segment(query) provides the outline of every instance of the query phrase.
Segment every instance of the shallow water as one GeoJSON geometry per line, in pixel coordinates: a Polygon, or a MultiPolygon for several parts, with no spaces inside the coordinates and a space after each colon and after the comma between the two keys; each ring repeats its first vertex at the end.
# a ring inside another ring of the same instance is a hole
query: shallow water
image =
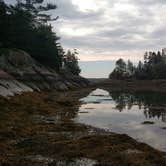
{"type": "Polygon", "coordinates": [[[106,129],[112,132],[120,133],[124,133],[132,137],[141,142],[145,142],[153,147],[166,152],[166,129],[164,129],[166,126],[166,93],[155,93],[149,92],[133,93],[111,92],[106,91],[101,89],[97,89],[92,92],[86,97],[81,99],[84,103],[79,109],[79,112],[76,121],[104,129],[106,129]]]}

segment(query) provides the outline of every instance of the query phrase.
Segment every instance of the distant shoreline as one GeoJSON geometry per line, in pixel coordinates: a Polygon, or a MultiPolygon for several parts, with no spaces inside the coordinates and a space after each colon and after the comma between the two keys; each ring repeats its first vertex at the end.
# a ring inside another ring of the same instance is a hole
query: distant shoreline
{"type": "Polygon", "coordinates": [[[166,79],[160,80],[122,80],[104,79],[94,79],[94,82],[93,79],[90,79],[90,81],[95,83],[98,87],[108,88],[113,91],[128,91],[132,92],[139,91],[145,91],[162,92],[166,92],[166,79]]]}

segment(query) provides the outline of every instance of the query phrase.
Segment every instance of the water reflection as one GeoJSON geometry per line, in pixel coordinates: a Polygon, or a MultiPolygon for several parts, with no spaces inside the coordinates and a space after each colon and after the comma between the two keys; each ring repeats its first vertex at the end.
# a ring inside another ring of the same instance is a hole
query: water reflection
{"type": "Polygon", "coordinates": [[[156,117],[164,122],[166,122],[166,95],[165,93],[147,92],[128,93],[113,92],[109,92],[110,95],[115,102],[116,104],[116,109],[120,111],[120,112],[126,109],[131,110],[134,105],[137,105],[140,110],[143,110],[143,112],[146,118],[152,118],[156,117]]]}
{"type": "Polygon", "coordinates": [[[166,130],[162,129],[166,126],[166,93],[146,92],[132,93],[114,92],[97,89],[89,94],[89,95],[81,100],[85,102],[79,109],[78,118],[77,116],[77,121],[90,125],[101,128],[107,129],[114,132],[121,133],[125,133],[138,140],[147,143],[152,146],[161,150],[166,151],[166,130]],[[90,107],[92,109],[86,109],[90,107]],[[145,121],[150,123],[144,123],[145,121]]]}

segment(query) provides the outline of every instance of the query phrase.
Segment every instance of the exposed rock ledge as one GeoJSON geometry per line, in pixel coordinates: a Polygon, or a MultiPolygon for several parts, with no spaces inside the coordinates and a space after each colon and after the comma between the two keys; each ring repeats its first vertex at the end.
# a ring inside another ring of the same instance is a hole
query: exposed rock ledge
{"type": "Polygon", "coordinates": [[[59,74],[54,70],[50,68],[47,68],[37,62],[29,55],[25,52],[21,50],[15,49],[6,50],[4,53],[0,53],[0,96],[4,96],[5,97],[9,96],[13,96],[16,94],[20,94],[24,92],[28,92],[46,90],[50,90],[54,89],[64,91],[70,89],[81,87],[86,87],[89,83],[87,80],[79,76],[75,76],[70,73],[63,72],[59,74]]]}

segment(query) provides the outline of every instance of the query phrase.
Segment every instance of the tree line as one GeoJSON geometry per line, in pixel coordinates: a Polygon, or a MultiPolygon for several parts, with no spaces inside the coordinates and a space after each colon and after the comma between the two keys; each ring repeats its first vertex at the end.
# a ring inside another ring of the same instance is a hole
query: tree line
{"type": "Polygon", "coordinates": [[[51,24],[52,21],[56,21],[59,17],[52,18],[48,11],[54,11],[57,7],[56,5],[49,3],[45,4],[43,0],[17,0],[17,3],[13,5],[11,3],[10,5],[5,3],[4,0],[0,0],[0,51],[7,49],[15,48],[24,50],[32,56],[36,60],[47,67],[53,68],[57,71],[60,71],[63,67],[63,70],[67,70],[75,75],[79,75],[80,69],[78,65],[77,53],[76,51],[70,52],[72,51],[65,52],[63,48],[59,42],[60,37],[58,37],[56,33],[53,32],[51,24]]]}
{"type": "Polygon", "coordinates": [[[166,56],[165,49],[163,49],[161,53],[161,51],[155,52],[146,52],[144,55],[144,60],[143,62],[139,61],[138,65],[134,65],[129,59],[127,63],[121,58],[120,59],[116,61],[116,65],[114,70],[113,71],[109,76],[110,79],[166,79],[166,56]]]}

